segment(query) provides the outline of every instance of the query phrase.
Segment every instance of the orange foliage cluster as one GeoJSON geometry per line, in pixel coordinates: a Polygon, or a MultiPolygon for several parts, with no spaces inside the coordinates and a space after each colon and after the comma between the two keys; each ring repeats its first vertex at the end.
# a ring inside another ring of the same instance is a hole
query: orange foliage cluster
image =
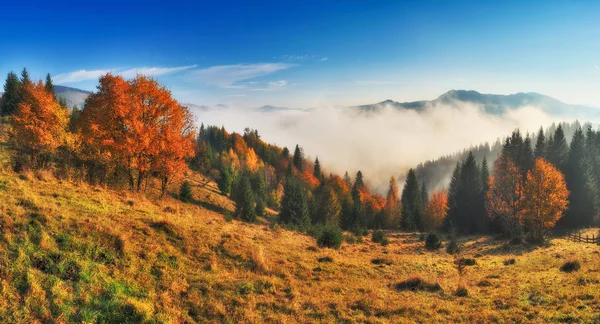
{"type": "Polygon", "coordinates": [[[486,199],[486,210],[490,218],[497,219],[502,222],[505,229],[512,228],[522,223],[523,219],[521,205],[523,193],[523,183],[520,171],[516,165],[507,156],[502,156],[494,163],[494,175],[489,178],[489,189],[486,199]]]}
{"type": "Polygon", "coordinates": [[[542,238],[545,231],[552,228],[562,216],[567,207],[569,194],[563,174],[550,163],[541,158],[537,158],[534,168],[528,172],[524,182],[520,170],[508,157],[499,157],[494,166],[494,175],[489,178],[490,189],[487,195],[486,204],[486,209],[491,217],[499,219],[506,230],[510,231],[521,226],[527,225],[531,232],[533,238],[538,239],[542,238]]]}
{"type": "Polygon", "coordinates": [[[37,166],[39,156],[42,154],[54,153],[59,147],[71,144],[73,138],[67,133],[68,120],[68,111],[64,109],[54,100],[53,95],[47,92],[42,82],[36,83],[27,83],[23,85],[22,92],[22,101],[19,105],[19,109],[12,118],[12,136],[15,146],[24,151],[29,151],[34,166],[37,166]]]}
{"type": "Polygon", "coordinates": [[[423,226],[426,231],[437,229],[441,226],[447,214],[448,208],[448,197],[446,191],[437,191],[432,194],[424,210],[423,219],[423,226]]]}
{"type": "Polygon", "coordinates": [[[142,181],[152,173],[157,173],[161,179],[163,196],[167,185],[173,178],[181,175],[186,168],[185,159],[192,157],[194,153],[194,140],[195,136],[194,121],[191,112],[175,100],[167,89],[159,86],[157,82],[144,76],[137,76],[134,80],[128,81],[119,76],[108,74],[101,77],[97,92],[90,95],[87,100],[77,128],[81,133],[84,146],[90,157],[95,158],[99,156],[123,166],[129,171],[130,185],[132,189],[140,190],[142,181]]]}
{"type": "Polygon", "coordinates": [[[546,230],[553,228],[556,223],[562,216],[567,207],[569,192],[567,189],[564,177],[553,165],[541,158],[538,158],[535,163],[535,167],[527,173],[526,182],[524,187],[523,212],[526,224],[532,229],[535,238],[541,238],[546,230]]]}

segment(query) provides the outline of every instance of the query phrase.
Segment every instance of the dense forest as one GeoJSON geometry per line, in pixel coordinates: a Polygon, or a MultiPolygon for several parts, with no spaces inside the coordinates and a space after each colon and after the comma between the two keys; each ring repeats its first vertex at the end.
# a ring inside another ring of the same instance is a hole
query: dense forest
{"type": "MultiPolygon", "coordinates": [[[[45,82],[32,82],[25,68],[20,79],[13,73],[8,73],[1,105],[3,115],[8,117],[11,127],[11,143],[18,151],[14,165],[14,170],[51,168],[62,177],[140,192],[156,187],[163,197],[173,180],[182,178],[189,167],[215,180],[222,194],[230,197],[236,203],[235,217],[250,222],[268,214],[278,214],[277,221],[287,227],[321,235],[341,236],[341,230],[351,231],[360,237],[366,229],[384,229],[421,232],[442,230],[459,233],[500,233],[515,239],[529,238],[539,242],[555,224],[570,228],[589,226],[597,222],[600,175],[600,134],[587,125],[581,127],[579,123],[553,125],[545,131],[523,136],[517,129],[501,143],[484,144],[467,151],[426,163],[408,171],[401,191],[394,176],[390,180],[386,197],[371,193],[360,170],[355,176],[330,174],[318,160],[308,162],[299,144],[292,151],[266,143],[255,129],[246,129],[243,134],[229,133],[223,127],[202,125],[196,130],[196,121],[188,109],[177,102],[166,89],[150,78],[139,76],[131,80],[109,74],[101,77],[96,92],[90,95],[81,110],[65,108],[64,101],[56,97],[50,75],[45,82]],[[448,190],[431,184],[440,181],[453,168],[448,190]]],[[[181,187],[182,201],[187,195],[189,182],[181,187]]]]}

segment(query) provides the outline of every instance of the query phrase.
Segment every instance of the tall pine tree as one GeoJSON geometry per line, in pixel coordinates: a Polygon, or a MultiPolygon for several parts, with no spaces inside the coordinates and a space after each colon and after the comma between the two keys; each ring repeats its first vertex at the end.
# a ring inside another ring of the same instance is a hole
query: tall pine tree
{"type": "Polygon", "coordinates": [[[53,84],[53,82],[49,73],[48,73],[46,77],[45,84],[45,88],[48,93],[52,94],[52,95],[55,100],[57,99],[56,96],[55,88],[53,84]]]}
{"type": "Polygon", "coordinates": [[[301,149],[298,145],[296,145],[293,158],[293,163],[294,165],[298,171],[303,172],[304,168],[304,157],[303,153],[301,149]]]}
{"type": "Polygon", "coordinates": [[[0,107],[0,116],[6,116],[14,114],[17,111],[21,96],[20,94],[21,88],[21,83],[17,75],[13,72],[9,72],[6,81],[4,85],[4,91],[0,107]]]}
{"type": "Polygon", "coordinates": [[[406,181],[402,191],[401,200],[401,228],[406,231],[412,231],[421,230],[421,219],[423,210],[423,206],[421,192],[415,171],[411,168],[407,174],[406,181]]]}
{"type": "Polygon", "coordinates": [[[534,153],[535,158],[539,157],[546,158],[546,150],[547,152],[546,145],[546,141],[543,129],[541,126],[540,128],[537,135],[534,153]]]}
{"type": "Polygon", "coordinates": [[[581,128],[578,128],[575,132],[572,139],[565,172],[567,187],[570,193],[568,209],[565,215],[559,220],[559,224],[570,228],[591,226],[594,220],[596,214],[598,201],[598,190],[591,166],[586,154],[586,140],[581,128]]]}
{"type": "Polygon", "coordinates": [[[288,177],[284,186],[284,191],[281,204],[280,220],[285,223],[294,224],[304,231],[310,224],[310,220],[309,209],[305,192],[305,190],[300,182],[296,179],[292,177],[288,177]]]}
{"type": "Polygon", "coordinates": [[[548,158],[549,162],[553,164],[557,169],[564,173],[567,165],[569,153],[569,148],[561,125],[559,124],[555,131],[554,135],[548,145],[548,158]]]}

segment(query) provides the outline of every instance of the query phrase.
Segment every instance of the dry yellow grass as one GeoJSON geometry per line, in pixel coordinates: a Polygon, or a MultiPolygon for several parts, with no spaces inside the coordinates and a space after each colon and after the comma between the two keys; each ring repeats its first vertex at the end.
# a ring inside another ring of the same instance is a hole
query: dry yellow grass
{"type": "Polygon", "coordinates": [[[146,196],[57,180],[48,174],[21,176],[6,170],[0,172],[0,322],[124,322],[273,322],[277,323],[308,322],[432,323],[449,322],[600,322],[600,250],[598,246],[553,239],[550,246],[534,248],[508,246],[489,237],[464,237],[465,256],[476,259],[476,265],[468,267],[462,282],[468,290],[468,297],[458,297],[453,294],[458,286],[458,276],[451,256],[444,251],[428,252],[416,234],[387,233],[391,244],[384,246],[371,242],[368,236],[359,244],[343,244],[339,250],[319,249],[312,237],[269,225],[268,219],[254,225],[225,219],[224,214],[233,211],[233,203],[218,193],[213,182],[202,187],[201,175],[189,174],[188,178],[194,181],[194,203],[184,204],[172,198],[157,200],[152,193],[146,196]],[[443,292],[397,291],[394,284],[413,276],[419,276],[427,282],[440,284],[443,292]],[[560,265],[571,259],[579,260],[583,268],[573,273],[559,272],[560,265]],[[515,264],[504,265],[505,260],[515,258],[515,264]]]}

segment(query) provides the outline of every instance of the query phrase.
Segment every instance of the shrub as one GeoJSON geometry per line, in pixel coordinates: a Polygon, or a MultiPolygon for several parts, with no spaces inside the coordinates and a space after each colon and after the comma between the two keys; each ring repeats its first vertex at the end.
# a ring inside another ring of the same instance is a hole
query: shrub
{"type": "Polygon", "coordinates": [[[339,249],[343,240],[343,235],[341,229],[338,227],[326,227],[318,239],[317,242],[320,247],[327,247],[332,248],[339,249]]]}
{"type": "Polygon", "coordinates": [[[455,235],[451,235],[450,238],[449,242],[446,245],[446,252],[449,254],[456,254],[461,252],[462,248],[455,235]]]}
{"type": "Polygon", "coordinates": [[[455,291],[454,295],[458,297],[467,297],[468,295],[468,291],[466,287],[460,287],[455,291]]]}
{"type": "Polygon", "coordinates": [[[384,246],[389,244],[389,242],[387,238],[386,237],[384,232],[380,230],[374,230],[372,234],[372,242],[377,243],[379,243],[384,246]]]}
{"type": "Polygon", "coordinates": [[[333,262],[333,259],[329,256],[324,256],[326,257],[322,257],[318,258],[318,262],[323,263],[329,263],[333,262]]]}
{"type": "Polygon", "coordinates": [[[259,216],[264,216],[265,214],[265,207],[266,209],[265,203],[263,199],[258,198],[256,201],[256,214],[259,216]]]}
{"type": "Polygon", "coordinates": [[[580,262],[576,260],[572,260],[565,263],[560,267],[560,271],[569,273],[571,272],[578,271],[581,267],[580,262]]]}
{"type": "Polygon", "coordinates": [[[442,287],[437,283],[431,283],[427,282],[419,276],[413,276],[403,281],[395,284],[395,289],[401,291],[407,291],[405,290],[414,291],[427,291],[431,292],[442,291],[442,287]]]}
{"type": "Polygon", "coordinates": [[[463,264],[461,265],[468,266],[472,266],[476,265],[476,260],[471,258],[462,258],[458,261],[463,264]]]}
{"type": "Polygon", "coordinates": [[[425,241],[425,245],[426,249],[431,250],[436,250],[440,249],[442,244],[441,241],[440,235],[436,232],[430,232],[427,236],[425,241]]]}
{"type": "Polygon", "coordinates": [[[179,199],[184,202],[191,202],[193,198],[192,190],[190,182],[186,180],[181,185],[179,195],[179,199]]]}
{"type": "Polygon", "coordinates": [[[372,264],[379,265],[391,265],[393,264],[392,261],[389,260],[384,258],[376,258],[371,261],[372,264]]]}
{"type": "Polygon", "coordinates": [[[506,266],[510,265],[514,265],[516,261],[513,257],[512,259],[508,259],[504,261],[504,265],[506,266]]]}

